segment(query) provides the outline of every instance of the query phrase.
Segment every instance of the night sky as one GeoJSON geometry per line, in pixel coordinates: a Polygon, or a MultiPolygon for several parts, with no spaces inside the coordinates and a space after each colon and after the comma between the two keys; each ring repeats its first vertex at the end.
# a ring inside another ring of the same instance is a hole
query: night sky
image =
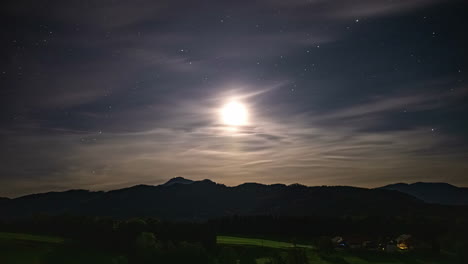
{"type": "Polygon", "coordinates": [[[198,180],[207,178],[228,186],[248,182],[375,187],[397,182],[435,181],[468,186],[468,5],[465,1],[433,0],[293,0],[181,1],[175,0],[29,1],[3,1],[1,10],[0,119],[0,196],[14,197],[35,192],[74,189],[108,190],[140,184],[159,184],[177,176],[198,180]],[[221,113],[224,104],[237,101],[247,112],[246,121],[240,125],[225,124],[221,113]]]}

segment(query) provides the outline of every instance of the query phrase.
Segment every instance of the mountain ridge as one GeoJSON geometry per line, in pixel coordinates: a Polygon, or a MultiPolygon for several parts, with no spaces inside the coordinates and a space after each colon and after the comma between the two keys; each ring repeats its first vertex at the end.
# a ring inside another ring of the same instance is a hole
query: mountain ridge
{"type": "Polygon", "coordinates": [[[269,215],[310,216],[314,215],[333,216],[348,216],[373,215],[389,216],[413,214],[430,214],[434,212],[450,214],[454,209],[445,206],[428,204],[417,198],[402,192],[379,188],[373,189],[345,186],[321,186],[311,187],[298,184],[285,185],[281,184],[275,184],[269,185],[257,183],[246,183],[231,187],[208,180],[194,181],[180,178],[176,180],[188,183],[188,184],[137,185],[126,188],[108,191],[101,191],[73,190],[62,192],[53,192],[29,195],[7,200],[2,200],[0,204],[0,218],[11,218],[26,217],[38,214],[54,215],[67,214],[102,216],[122,218],[143,217],[155,217],[163,219],[200,220],[233,215],[269,215]]]}
{"type": "MultiPolygon", "coordinates": [[[[403,189],[419,185],[443,187],[459,190],[468,191],[468,187],[461,187],[451,184],[443,182],[418,182],[410,183],[400,182],[379,187],[371,188],[342,185],[327,185],[309,186],[298,183],[287,184],[279,183],[267,184],[255,182],[247,182],[232,186],[227,186],[227,187],[231,188],[256,185],[257,186],[276,186],[285,187],[290,186],[319,187],[346,187],[372,190],[373,189],[382,189],[398,191],[405,193],[425,201],[425,200],[418,197],[403,189]]],[[[190,184],[204,182],[226,186],[224,184],[214,182],[209,179],[197,180],[193,180],[178,176],[170,179],[162,184],[157,185],[143,184],[139,184],[123,188],[104,191],[101,190],[95,191],[84,189],[70,189],[62,191],[52,191],[28,194],[12,198],[8,197],[0,197],[0,200],[13,200],[21,198],[38,196],[43,195],[53,195],[63,193],[100,193],[119,192],[135,188],[166,187],[178,184],[190,184]]]]}
{"type": "Polygon", "coordinates": [[[165,186],[170,186],[176,184],[191,184],[195,182],[195,181],[188,179],[178,176],[180,177],[175,177],[167,181],[167,182],[161,185],[165,186]]]}
{"type": "Polygon", "coordinates": [[[440,182],[416,182],[414,183],[399,183],[387,185],[379,188],[384,189],[397,191],[411,195],[428,203],[450,205],[468,205],[468,188],[464,187],[458,187],[451,184],[440,182]]]}

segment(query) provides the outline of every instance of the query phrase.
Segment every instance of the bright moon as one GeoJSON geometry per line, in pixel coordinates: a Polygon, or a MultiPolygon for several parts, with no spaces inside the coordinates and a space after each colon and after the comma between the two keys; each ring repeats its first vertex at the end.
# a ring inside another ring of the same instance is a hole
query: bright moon
{"type": "Polygon", "coordinates": [[[237,126],[246,125],[247,123],[247,119],[248,115],[246,107],[241,103],[233,101],[226,104],[222,107],[221,112],[221,117],[224,124],[232,126],[237,126]]]}

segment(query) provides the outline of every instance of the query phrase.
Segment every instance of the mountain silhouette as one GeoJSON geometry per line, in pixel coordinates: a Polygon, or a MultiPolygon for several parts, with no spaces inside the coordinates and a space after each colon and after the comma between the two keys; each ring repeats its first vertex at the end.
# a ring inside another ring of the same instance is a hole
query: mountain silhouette
{"type": "Polygon", "coordinates": [[[53,192],[29,195],[13,199],[1,200],[0,205],[0,218],[9,218],[26,217],[37,214],[44,214],[55,215],[64,213],[82,215],[107,216],[120,218],[143,217],[156,217],[161,219],[192,220],[199,220],[234,215],[323,216],[349,216],[384,215],[395,216],[413,214],[436,214],[443,213],[448,215],[466,208],[454,208],[446,206],[428,204],[408,194],[391,190],[381,189],[371,189],[341,186],[333,186],[309,187],[297,184],[289,185],[278,184],[270,185],[255,183],[246,183],[234,187],[230,187],[207,180],[199,181],[193,181],[181,178],[175,178],[164,184],[156,186],[146,185],[139,185],[118,190],[93,192],[84,190],[73,190],[62,192],[53,192]]]}
{"type": "Polygon", "coordinates": [[[182,177],[176,177],[171,179],[162,185],[167,186],[168,186],[176,184],[190,184],[194,182],[193,180],[186,179],[182,177]]]}
{"type": "Polygon", "coordinates": [[[411,195],[428,203],[451,205],[468,205],[468,188],[458,187],[452,185],[447,183],[432,183],[419,182],[411,184],[401,183],[393,184],[381,187],[381,189],[393,190],[405,193],[411,195]]]}

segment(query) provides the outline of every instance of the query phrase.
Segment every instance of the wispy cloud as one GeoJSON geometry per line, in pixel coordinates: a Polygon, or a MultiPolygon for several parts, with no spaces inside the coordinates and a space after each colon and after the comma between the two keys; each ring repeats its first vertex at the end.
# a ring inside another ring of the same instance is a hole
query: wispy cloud
{"type": "MultiPolygon", "coordinates": [[[[108,189],[142,183],[158,184],[173,176],[181,175],[197,179],[209,178],[227,184],[238,184],[245,181],[280,182],[286,183],[301,182],[307,184],[343,184],[373,186],[395,181],[409,174],[416,180],[426,180],[440,177],[439,173],[443,167],[445,179],[450,179],[466,168],[461,150],[456,148],[457,136],[432,131],[429,127],[414,127],[407,129],[372,132],[365,129],[373,123],[366,122],[350,124],[343,122],[320,123],[304,115],[264,120],[258,120],[257,124],[237,130],[228,129],[214,121],[206,123],[204,114],[215,115],[194,104],[181,104],[172,108],[179,113],[187,112],[199,114],[174,116],[178,122],[164,121],[154,128],[136,132],[70,133],[66,131],[57,131],[55,135],[34,135],[12,136],[9,144],[5,146],[11,152],[1,158],[12,166],[3,168],[2,175],[15,175],[19,180],[5,185],[4,190],[16,185],[43,179],[46,184],[57,189],[78,188],[108,189]],[[24,155],[31,148],[48,150],[40,157],[34,154],[24,155]],[[441,165],[440,160],[446,160],[451,166],[441,165]],[[37,175],[32,178],[27,177],[33,170],[37,175]],[[192,129],[179,129],[186,126],[192,129]],[[27,163],[27,167],[19,165],[27,163]],[[199,126],[192,125],[198,122],[199,126]]],[[[377,98],[366,104],[353,106],[322,115],[321,119],[351,119],[365,115],[377,115],[408,105],[425,105],[441,95],[427,93],[426,95],[398,96],[391,98],[377,98]]],[[[46,187],[36,183],[38,190],[46,187]]],[[[445,104],[450,104],[450,100],[444,99],[445,104]]],[[[451,95],[442,95],[451,99],[451,95]]]]}
{"type": "Polygon", "coordinates": [[[459,88],[456,90],[449,90],[445,92],[430,92],[414,94],[410,95],[406,94],[402,94],[393,96],[387,96],[380,98],[376,98],[367,102],[344,109],[338,110],[328,114],[321,115],[318,119],[320,120],[354,118],[359,118],[368,115],[376,115],[391,111],[406,112],[415,112],[439,108],[452,102],[458,100],[463,96],[468,95],[468,90],[464,88],[459,88]]]}
{"type": "Polygon", "coordinates": [[[411,0],[413,1],[397,0],[392,1],[384,0],[362,0],[358,1],[342,0],[331,1],[321,0],[309,0],[305,1],[301,0],[284,1],[278,0],[263,0],[265,3],[285,7],[306,9],[308,11],[316,11],[319,17],[340,18],[356,18],[362,16],[375,16],[408,11],[418,8],[429,6],[440,1],[441,0],[411,0]]]}
{"type": "MultiPolygon", "coordinates": [[[[416,63],[423,55],[415,53],[413,39],[397,39],[411,42],[387,54],[379,45],[389,45],[385,30],[376,34],[378,18],[398,15],[444,3],[436,0],[286,1],[274,0],[209,2],[181,1],[47,1],[47,3],[21,0],[8,2],[1,14],[22,22],[19,28],[7,27],[4,34],[12,43],[5,52],[8,63],[2,82],[0,139],[2,143],[0,177],[0,195],[73,188],[109,189],[141,183],[158,184],[176,175],[197,179],[210,178],[219,182],[234,185],[247,181],[374,186],[396,181],[410,175],[414,181],[437,179],[466,185],[466,147],[458,134],[432,125],[433,112],[449,112],[453,107],[462,107],[467,94],[461,78],[451,73],[454,63],[437,72],[437,55],[432,53],[430,44],[420,51],[430,50],[427,63],[416,63]],[[250,111],[249,126],[230,128],[220,123],[219,108],[233,98],[244,102],[250,111]],[[415,116],[405,124],[395,113],[415,116]],[[377,42],[366,43],[368,34],[376,36],[377,42]],[[385,55],[398,57],[398,67],[385,55]],[[361,27],[367,17],[376,18],[361,27]],[[453,81],[438,80],[447,76],[453,81]],[[374,89],[375,84],[385,86],[374,89]]],[[[435,44],[447,48],[432,32],[432,24],[425,28],[435,44]]],[[[401,30],[399,20],[392,25],[401,30]]],[[[457,53],[457,61],[464,61],[457,53]]]]}

